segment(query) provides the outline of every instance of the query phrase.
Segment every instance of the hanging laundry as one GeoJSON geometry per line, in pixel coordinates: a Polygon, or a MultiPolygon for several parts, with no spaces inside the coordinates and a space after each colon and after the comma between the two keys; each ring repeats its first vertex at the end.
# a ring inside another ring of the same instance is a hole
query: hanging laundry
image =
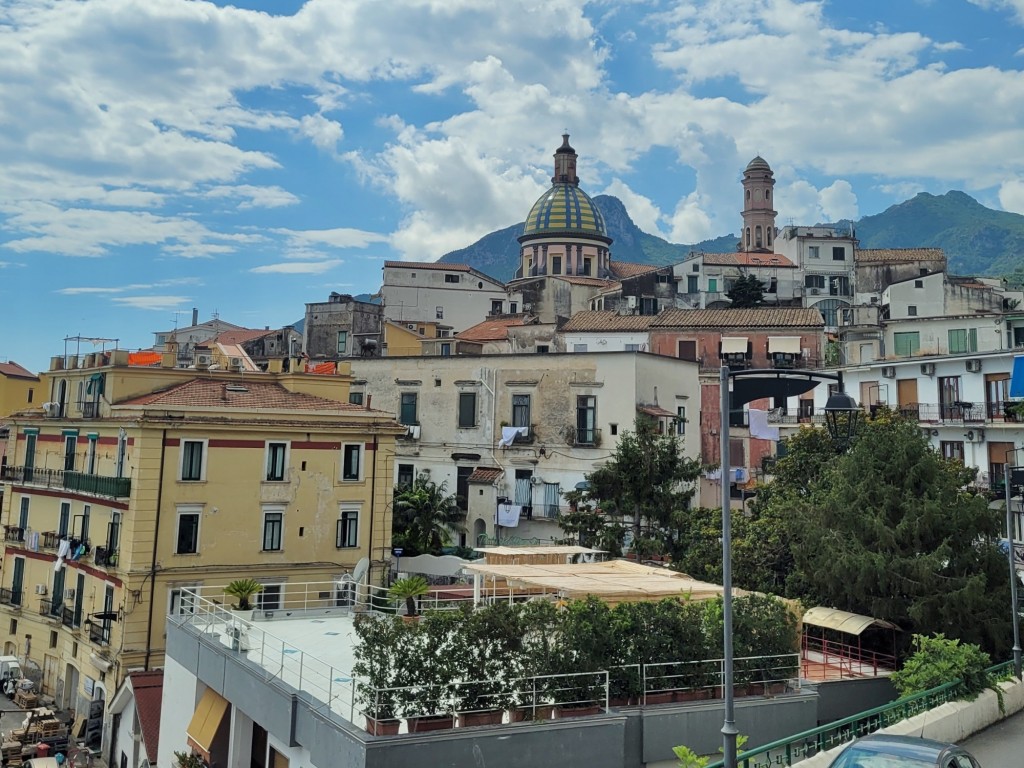
{"type": "Polygon", "coordinates": [[[67,538],[61,538],[58,547],[57,555],[59,559],[66,558],[70,553],[70,544],[67,538]]]}

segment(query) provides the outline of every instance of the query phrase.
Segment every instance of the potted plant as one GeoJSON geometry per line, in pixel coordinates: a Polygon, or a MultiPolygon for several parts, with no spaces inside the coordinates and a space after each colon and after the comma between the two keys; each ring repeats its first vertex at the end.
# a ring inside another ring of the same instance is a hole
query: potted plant
{"type": "Polygon", "coordinates": [[[783,684],[796,675],[795,658],[798,648],[798,642],[795,618],[782,601],[770,596],[755,593],[735,599],[734,608],[734,635],[736,666],[735,684],[737,688],[745,688],[744,693],[755,695],[779,691],[779,683],[783,684]]]}
{"type": "Polygon", "coordinates": [[[236,610],[243,612],[252,610],[252,606],[250,600],[253,596],[263,591],[264,587],[262,584],[250,578],[232,580],[224,590],[224,594],[237,599],[238,603],[232,607],[236,610]]]}
{"type": "Polygon", "coordinates": [[[546,677],[557,672],[557,658],[561,652],[559,646],[561,614],[553,602],[542,598],[528,602],[521,606],[519,614],[522,643],[520,661],[511,672],[517,678],[514,682],[513,700],[510,704],[510,719],[515,722],[530,720],[551,720],[554,714],[555,690],[558,686],[556,678],[546,677]]]}
{"type": "Polygon", "coordinates": [[[465,662],[460,635],[464,613],[460,611],[434,611],[424,616],[422,622],[403,624],[405,637],[404,647],[400,649],[399,667],[396,681],[401,687],[399,691],[400,706],[411,733],[453,728],[454,724],[456,678],[465,662]]]}
{"type": "Polygon", "coordinates": [[[388,592],[389,598],[396,602],[405,602],[408,619],[415,620],[418,614],[417,598],[429,593],[429,585],[424,577],[417,575],[403,578],[396,581],[392,584],[388,592]]]}
{"type": "Polygon", "coordinates": [[[611,613],[607,603],[593,596],[589,596],[585,599],[572,601],[567,607],[563,615],[561,631],[561,652],[558,656],[560,673],[567,676],[561,678],[558,700],[557,715],[563,718],[600,713],[605,697],[605,671],[611,666],[616,656],[615,640],[612,631],[611,613]]]}
{"type": "Polygon", "coordinates": [[[518,664],[523,649],[522,624],[518,607],[504,602],[499,602],[465,613],[459,639],[462,645],[462,680],[456,687],[459,726],[496,725],[502,723],[504,712],[514,703],[510,670],[518,664]]]}
{"type": "Polygon", "coordinates": [[[394,735],[398,733],[400,722],[398,718],[399,696],[397,679],[399,675],[399,660],[406,644],[405,625],[395,617],[370,613],[356,616],[354,628],[360,642],[354,648],[353,674],[356,679],[356,701],[366,719],[366,730],[373,735],[394,735]]]}

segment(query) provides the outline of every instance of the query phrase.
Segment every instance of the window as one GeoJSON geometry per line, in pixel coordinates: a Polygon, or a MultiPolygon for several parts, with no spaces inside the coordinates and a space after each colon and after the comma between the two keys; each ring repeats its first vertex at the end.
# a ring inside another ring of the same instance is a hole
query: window
{"type": "Polygon", "coordinates": [[[348,332],[343,330],[338,332],[337,337],[337,355],[343,355],[347,354],[347,342],[348,332]]]}
{"type": "Polygon", "coordinates": [[[94,433],[90,433],[87,437],[88,439],[86,461],[86,465],[85,470],[87,474],[95,474],[96,468],[96,450],[98,438],[98,434],[94,433]]]}
{"type": "Polygon", "coordinates": [[[444,357],[451,356],[451,342],[443,342],[440,346],[440,355],[444,357]]]}
{"type": "Polygon", "coordinates": [[[474,470],[474,466],[458,466],[456,469],[457,474],[456,483],[456,503],[459,509],[465,512],[468,510],[469,486],[469,478],[472,474],[474,470]]]}
{"type": "Polygon", "coordinates": [[[26,445],[25,452],[24,466],[26,471],[25,480],[29,482],[32,478],[32,471],[34,467],[38,429],[26,429],[24,432],[26,445]]]}
{"type": "Polygon", "coordinates": [[[29,520],[30,498],[27,496],[22,496],[20,500],[19,525],[23,536],[25,532],[29,527],[29,520]]]}
{"type": "Polygon", "coordinates": [[[626,343],[624,346],[624,350],[628,352],[634,352],[641,351],[641,345],[634,343],[626,343]]]}
{"type": "Polygon", "coordinates": [[[940,441],[940,448],[943,458],[949,460],[955,460],[962,464],[964,463],[964,443],[961,441],[940,441]]]}
{"type": "Polygon", "coordinates": [[[349,404],[364,405],[364,392],[349,392],[349,404]]]}
{"type": "Polygon", "coordinates": [[[948,346],[950,354],[976,352],[977,350],[977,328],[969,329],[950,329],[948,332],[948,346]]]}
{"type": "Polygon", "coordinates": [[[687,287],[686,292],[690,294],[698,293],[699,290],[698,277],[690,274],[687,278],[687,287]]]}
{"type": "Polygon", "coordinates": [[[814,245],[812,246],[808,246],[808,258],[813,259],[820,259],[820,246],[814,245]]]}
{"type": "Polygon", "coordinates": [[[656,277],[656,282],[660,284],[667,284],[672,282],[672,273],[659,273],[656,277]]]}
{"type": "Polygon", "coordinates": [[[61,502],[60,505],[58,531],[59,536],[63,537],[67,535],[69,531],[71,508],[71,502],[61,502]]]}
{"type": "Polygon", "coordinates": [[[650,316],[658,314],[658,303],[656,298],[650,297],[641,297],[641,315],[650,316]]]}
{"type": "Polygon", "coordinates": [[[66,575],[69,569],[63,567],[60,571],[54,573],[53,579],[52,594],[50,609],[50,616],[60,616],[63,608],[66,575]]]}
{"type": "Polygon", "coordinates": [[[435,306],[435,313],[436,319],[443,319],[444,315],[444,308],[441,306],[435,306]]]}
{"type": "Polygon", "coordinates": [[[915,280],[914,282],[914,286],[916,289],[920,289],[924,288],[924,284],[923,280],[915,280]]]}
{"type": "Polygon", "coordinates": [[[491,299],[491,314],[502,314],[503,308],[503,304],[502,300],[498,299],[491,299]]]}
{"type": "Polygon", "coordinates": [[[818,274],[809,274],[805,276],[805,287],[823,289],[825,286],[825,276],[818,274]]]}
{"type": "Polygon", "coordinates": [[[686,406],[677,406],[676,427],[676,435],[685,435],[686,419],[686,406]]]}
{"type": "Polygon", "coordinates": [[[284,481],[286,472],[287,463],[288,443],[284,442],[268,442],[266,448],[266,481],[284,481]]]}
{"type": "Polygon", "coordinates": [[[471,428],[476,426],[477,406],[477,396],[475,392],[460,392],[458,406],[458,428],[471,428]]]}
{"type": "Polygon", "coordinates": [[[119,550],[120,530],[122,523],[122,514],[119,512],[111,512],[111,520],[108,524],[107,537],[106,544],[108,553],[115,553],[119,550]]]}
{"type": "Polygon", "coordinates": [[[692,266],[692,267],[691,271],[695,273],[699,272],[700,268],[700,264],[699,262],[695,262],[692,266]]]}
{"type": "Polygon", "coordinates": [[[58,637],[58,632],[51,630],[49,640],[49,648],[53,649],[57,647],[58,637]]]}
{"type": "Polygon", "coordinates": [[[845,247],[841,246],[834,246],[832,249],[832,257],[834,261],[845,261],[845,247]]]}
{"type": "Polygon", "coordinates": [[[263,522],[263,536],[262,551],[281,551],[282,545],[283,512],[277,508],[273,508],[277,511],[264,511],[263,522]]]}
{"type": "Polygon", "coordinates": [[[347,444],[343,446],[343,458],[342,479],[345,481],[357,481],[361,479],[361,458],[362,444],[347,444]]]}
{"type": "Polygon", "coordinates": [[[354,548],[358,546],[359,512],[359,508],[350,508],[342,507],[340,511],[340,516],[337,525],[337,531],[336,548],[354,548]]]}
{"type": "Polygon", "coordinates": [[[261,610],[273,610],[280,609],[282,605],[283,584],[264,584],[263,590],[255,595],[255,608],[261,610]]]}
{"type": "Polygon", "coordinates": [[[920,347],[920,343],[919,332],[898,332],[893,335],[894,343],[894,353],[898,356],[906,357],[918,354],[920,347]]]}
{"type": "Polygon", "coordinates": [[[717,292],[718,288],[718,282],[716,278],[708,278],[708,292],[717,292]]]}
{"type": "Polygon", "coordinates": [[[83,541],[87,541],[89,537],[91,512],[91,505],[85,504],[83,508],[81,528],[78,538],[82,539],[83,541]]]}
{"type": "Polygon", "coordinates": [[[917,316],[918,312],[917,311],[917,305],[908,305],[908,316],[912,317],[917,316]]]}
{"type": "Polygon", "coordinates": [[[417,414],[418,396],[417,392],[403,392],[400,398],[400,410],[399,419],[401,424],[406,425],[414,425],[418,424],[417,414]]]}
{"type": "Polygon", "coordinates": [[[116,459],[115,460],[115,476],[119,478],[124,477],[125,461],[127,453],[127,434],[123,428],[119,430],[116,459]]]}
{"type": "Polygon", "coordinates": [[[397,471],[397,485],[404,487],[410,487],[413,485],[415,477],[415,472],[414,465],[410,464],[398,464],[397,471]]]}
{"type": "Polygon", "coordinates": [[[573,343],[573,353],[584,353],[588,351],[588,345],[584,343],[585,344],[581,344],[573,343]]]}
{"type": "Polygon", "coordinates": [[[200,513],[198,509],[192,508],[178,511],[178,523],[175,554],[198,554],[198,544],[200,520],[200,513]]]}
{"type": "Polygon", "coordinates": [[[559,256],[552,256],[552,265],[551,274],[558,275],[562,273],[562,258],[559,256]]]}
{"type": "Polygon", "coordinates": [[[587,395],[577,396],[577,411],[576,415],[577,425],[577,444],[592,445],[596,443],[596,397],[587,395]]]}
{"type": "Polygon", "coordinates": [[[583,262],[583,270],[582,274],[585,276],[592,276],[592,259],[586,257],[583,262]]]}
{"type": "Polygon", "coordinates": [[[33,402],[34,396],[34,391],[33,387],[28,389],[27,398],[27,402],[31,404],[33,402]]]}
{"type": "Polygon", "coordinates": [[[518,310],[518,303],[516,302],[511,302],[510,305],[510,314],[517,314],[518,310]]]}
{"type": "Polygon", "coordinates": [[[75,456],[77,441],[77,433],[64,433],[64,471],[73,471],[75,468],[75,456]]]}
{"type": "Polygon", "coordinates": [[[456,274],[445,274],[445,283],[452,284],[458,284],[460,281],[460,276],[456,274]]]}
{"type": "Polygon", "coordinates": [[[206,440],[181,440],[181,472],[180,476],[182,481],[202,481],[204,477],[204,461],[206,440]]]}
{"type": "Polygon", "coordinates": [[[183,585],[171,589],[169,595],[169,615],[192,615],[195,611],[195,596],[194,592],[199,585],[191,584],[193,585],[183,585]]]}
{"type": "Polygon", "coordinates": [[[512,421],[511,426],[516,427],[530,427],[531,423],[531,396],[528,394],[514,394],[512,397],[512,421]]]}
{"type": "Polygon", "coordinates": [[[536,354],[549,354],[549,345],[536,345],[536,354]]]}
{"type": "Polygon", "coordinates": [[[697,361],[697,344],[695,340],[679,340],[677,347],[677,357],[682,360],[693,361],[697,361]]]}

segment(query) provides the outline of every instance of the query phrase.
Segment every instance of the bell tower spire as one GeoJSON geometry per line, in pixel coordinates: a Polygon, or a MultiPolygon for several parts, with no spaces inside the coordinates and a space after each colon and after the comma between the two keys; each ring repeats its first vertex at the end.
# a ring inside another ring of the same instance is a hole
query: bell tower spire
{"type": "Polygon", "coordinates": [[[562,134],[563,144],[554,152],[554,175],[551,180],[553,184],[568,183],[574,186],[579,186],[579,179],[576,173],[576,166],[578,155],[569,143],[569,136],[567,132],[562,134]]]}
{"type": "Polygon", "coordinates": [[[773,208],[773,190],[775,182],[771,168],[763,158],[756,156],[747,166],[744,171],[742,185],[744,190],[743,227],[739,250],[743,252],[773,252],[774,245],[776,212],[773,208]]]}

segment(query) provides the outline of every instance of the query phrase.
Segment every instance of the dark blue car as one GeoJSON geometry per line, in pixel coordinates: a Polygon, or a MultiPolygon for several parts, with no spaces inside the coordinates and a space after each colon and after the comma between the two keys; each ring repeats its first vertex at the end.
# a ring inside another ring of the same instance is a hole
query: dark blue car
{"type": "Polygon", "coordinates": [[[881,734],[873,734],[857,740],[848,746],[831,764],[830,768],[981,768],[980,763],[964,749],[955,745],[922,738],[881,734]]]}

